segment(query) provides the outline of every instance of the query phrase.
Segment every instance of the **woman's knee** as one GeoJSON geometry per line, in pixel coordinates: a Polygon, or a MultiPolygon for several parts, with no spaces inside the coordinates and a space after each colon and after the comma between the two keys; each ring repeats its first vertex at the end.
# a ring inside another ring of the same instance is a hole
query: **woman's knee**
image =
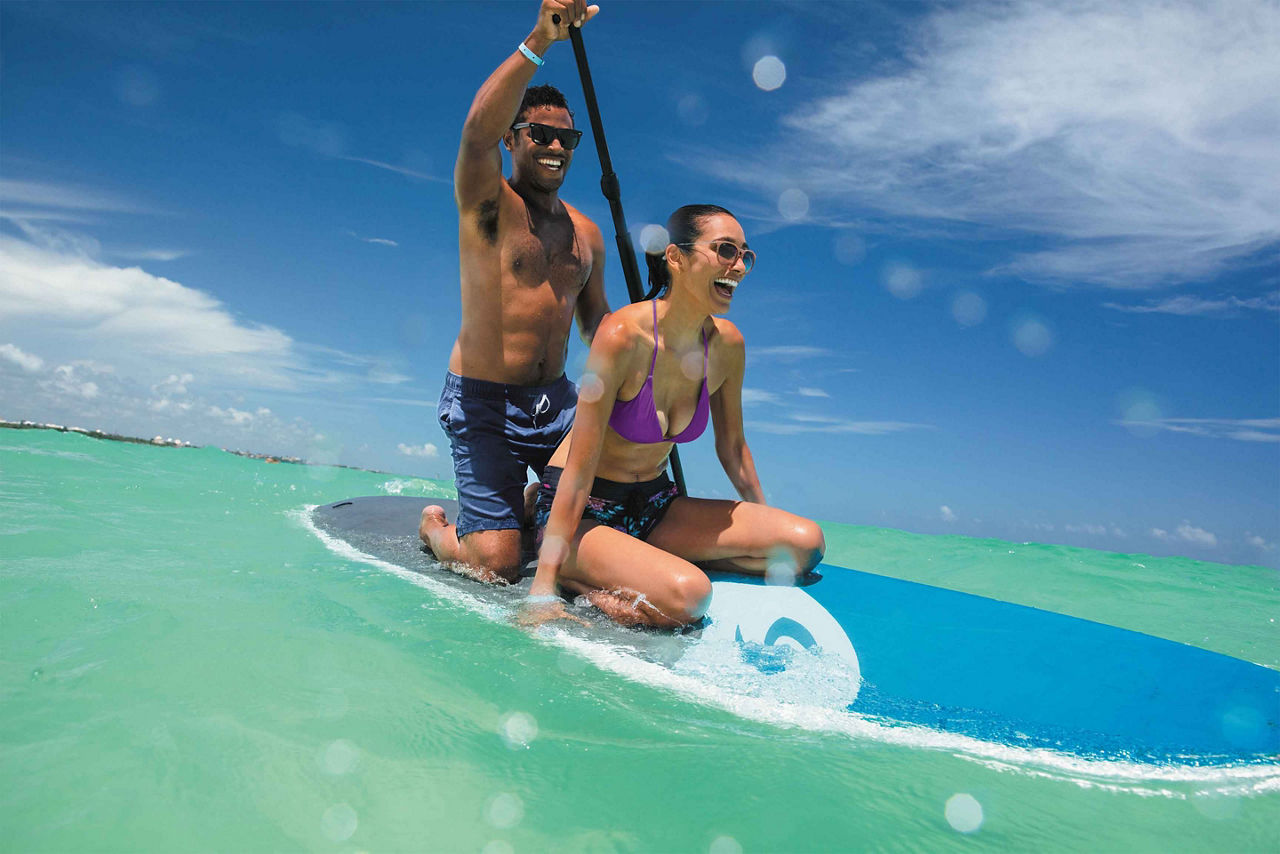
{"type": "Polygon", "coordinates": [[[795,556],[798,573],[804,573],[815,567],[822,559],[825,553],[825,537],[820,526],[811,520],[797,517],[788,529],[788,544],[795,556]]]}
{"type": "Polygon", "coordinates": [[[703,572],[695,567],[689,566],[687,570],[678,571],[669,578],[662,595],[663,603],[653,603],[670,619],[682,625],[686,625],[697,621],[705,614],[710,602],[712,593],[711,582],[703,572]]]}

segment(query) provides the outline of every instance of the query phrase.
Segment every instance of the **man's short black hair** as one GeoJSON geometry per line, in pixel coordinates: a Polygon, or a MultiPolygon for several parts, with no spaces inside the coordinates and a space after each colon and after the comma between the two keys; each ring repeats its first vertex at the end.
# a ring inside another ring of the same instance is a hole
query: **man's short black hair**
{"type": "Polygon", "coordinates": [[[533,108],[548,106],[562,108],[569,112],[571,119],[575,116],[569,108],[563,93],[554,86],[549,84],[535,86],[531,86],[526,89],[513,124],[524,120],[527,112],[533,108]]]}

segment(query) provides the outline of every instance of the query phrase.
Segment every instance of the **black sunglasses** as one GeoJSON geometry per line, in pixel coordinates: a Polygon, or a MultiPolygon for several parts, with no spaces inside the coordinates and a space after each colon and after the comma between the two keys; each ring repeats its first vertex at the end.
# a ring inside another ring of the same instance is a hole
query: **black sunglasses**
{"type": "Polygon", "coordinates": [[[715,251],[718,259],[723,263],[732,267],[741,256],[744,264],[745,272],[749,272],[753,269],[757,254],[752,249],[743,249],[728,241],[711,241],[709,242],[697,242],[674,244],[683,247],[701,245],[708,245],[715,251]]]}
{"type": "Polygon", "coordinates": [[[560,128],[538,123],[522,122],[511,125],[513,130],[529,128],[530,138],[535,144],[545,146],[550,145],[553,139],[558,139],[565,150],[573,150],[579,144],[583,131],[571,128],[560,128]]]}

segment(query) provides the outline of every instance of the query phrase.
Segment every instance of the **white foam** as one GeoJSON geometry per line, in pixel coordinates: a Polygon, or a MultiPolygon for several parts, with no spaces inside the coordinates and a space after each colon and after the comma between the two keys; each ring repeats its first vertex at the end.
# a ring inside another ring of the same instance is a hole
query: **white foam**
{"type": "MultiPolygon", "coordinates": [[[[781,674],[764,674],[718,644],[696,645],[673,637],[683,654],[668,664],[645,660],[626,648],[600,639],[582,637],[551,624],[534,629],[534,636],[628,680],[670,692],[691,701],[725,710],[742,718],[779,727],[834,734],[901,747],[943,751],[995,771],[1065,781],[1085,788],[1183,800],[1203,796],[1255,796],[1280,791],[1280,763],[1242,763],[1210,766],[1156,764],[1115,759],[1088,758],[1042,748],[1019,747],[917,725],[884,722],[846,711],[836,695],[818,688],[846,683],[850,674],[826,671],[842,663],[830,655],[801,651],[781,674]],[[797,672],[781,680],[773,679],[794,668],[797,672]]],[[[493,621],[509,623],[514,609],[485,601],[462,590],[366,554],[317,528],[312,519],[313,506],[289,513],[338,556],[380,568],[493,621]]]]}

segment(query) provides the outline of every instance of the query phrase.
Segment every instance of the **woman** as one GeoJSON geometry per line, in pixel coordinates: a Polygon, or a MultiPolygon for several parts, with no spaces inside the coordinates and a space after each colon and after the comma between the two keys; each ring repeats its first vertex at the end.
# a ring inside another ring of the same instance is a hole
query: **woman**
{"type": "Polygon", "coordinates": [[[572,430],[552,456],[537,497],[537,519],[543,544],[528,599],[536,608],[525,613],[532,622],[567,616],[556,596],[558,586],[586,598],[618,622],[629,625],[682,626],[700,620],[710,603],[711,583],[700,567],[763,574],[784,566],[788,575],[805,573],[820,561],[826,545],[816,523],[767,506],[743,432],[741,400],[745,360],[744,337],[730,321],[713,316],[727,312],[739,284],[755,262],[741,226],[729,211],[714,205],[689,205],[676,210],[668,222],[669,243],[661,254],[648,254],[651,290],[648,301],[630,305],[605,317],[594,337],[572,430]],[[719,459],[743,502],[682,497],[665,473],[672,444],[691,441],[704,431],[710,418],[719,459]]]}

